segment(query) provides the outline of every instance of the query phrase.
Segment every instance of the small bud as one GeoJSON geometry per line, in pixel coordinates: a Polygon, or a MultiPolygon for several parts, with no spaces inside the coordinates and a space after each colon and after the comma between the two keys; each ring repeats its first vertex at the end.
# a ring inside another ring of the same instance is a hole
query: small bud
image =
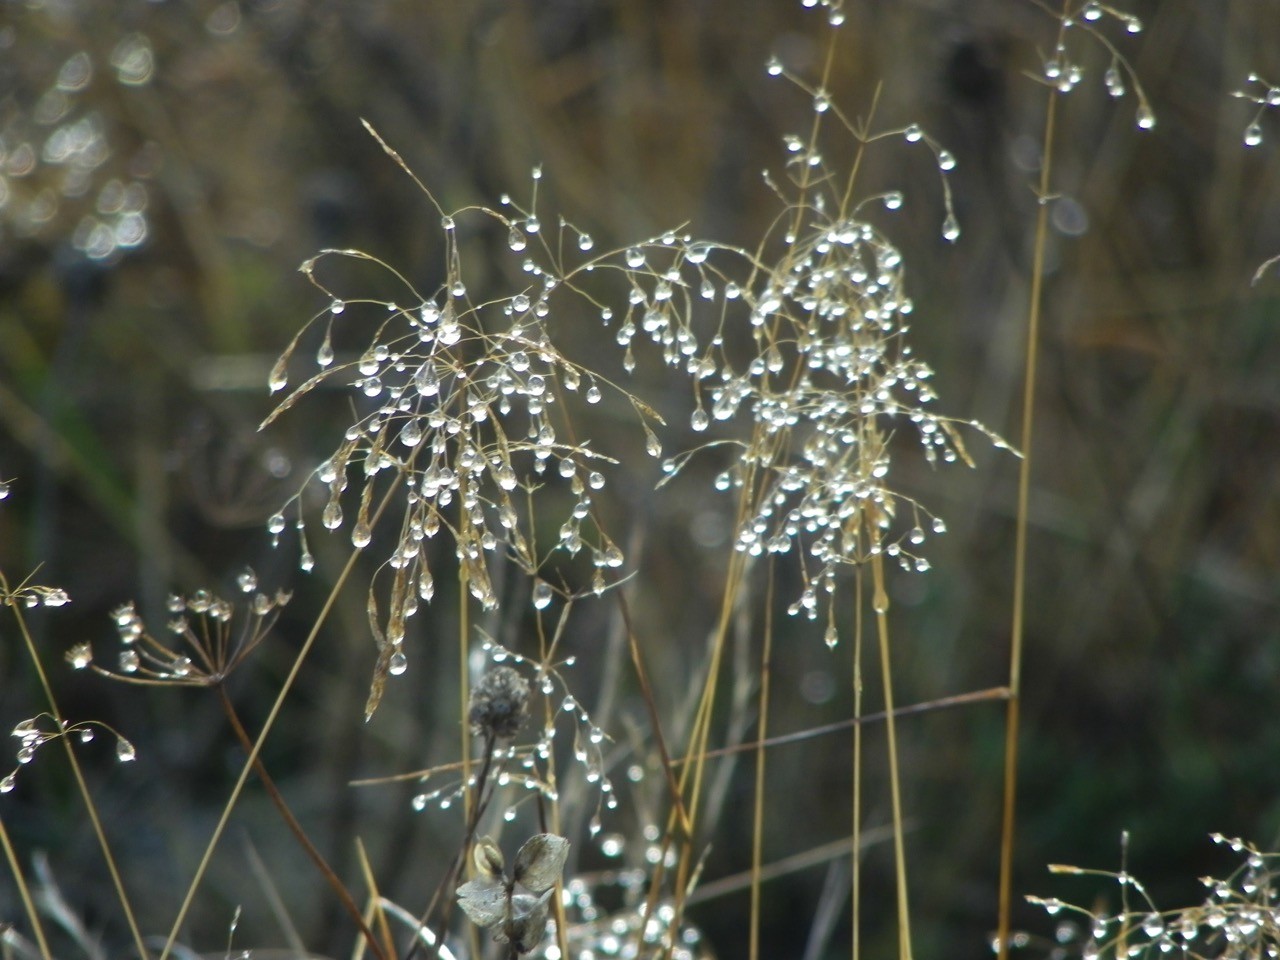
{"type": "Polygon", "coordinates": [[[475,865],[479,873],[488,878],[495,879],[501,876],[505,865],[502,853],[492,839],[486,836],[478,840],[473,849],[473,857],[475,865]]]}

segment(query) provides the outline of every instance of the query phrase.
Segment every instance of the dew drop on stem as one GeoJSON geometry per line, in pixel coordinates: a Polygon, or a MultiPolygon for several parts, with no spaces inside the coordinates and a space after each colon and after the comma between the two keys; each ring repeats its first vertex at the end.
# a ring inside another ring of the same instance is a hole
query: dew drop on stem
{"type": "Polygon", "coordinates": [[[400,650],[398,650],[390,656],[388,663],[388,673],[394,676],[401,676],[407,671],[407,656],[400,650]]]}

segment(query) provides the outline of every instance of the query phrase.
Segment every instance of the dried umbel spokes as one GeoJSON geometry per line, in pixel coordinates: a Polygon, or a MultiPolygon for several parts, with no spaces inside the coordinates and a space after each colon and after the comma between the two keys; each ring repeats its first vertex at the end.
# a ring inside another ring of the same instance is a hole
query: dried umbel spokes
{"type": "Polygon", "coordinates": [[[535,948],[546,936],[549,913],[549,902],[566,860],[570,844],[562,837],[544,833],[533,836],[518,851],[511,876],[506,875],[503,855],[494,841],[487,837],[479,839],[473,849],[473,859],[480,876],[462,885],[457,892],[460,905],[472,922],[481,927],[491,929],[495,942],[509,943],[517,954],[527,953],[535,948]]]}
{"type": "Polygon", "coordinates": [[[514,737],[527,717],[530,688],[528,682],[513,667],[497,666],[488,670],[471,690],[468,711],[468,718],[475,735],[502,741],[509,740],[514,737]]]}
{"type": "Polygon", "coordinates": [[[43,713],[21,722],[10,733],[19,743],[16,755],[18,767],[0,780],[0,793],[9,793],[15,788],[19,769],[33,761],[40,746],[55,740],[71,737],[82,743],[91,742],[100,729],[116,739],[116,755],[121,762],[128,762],[137,758],[133,744],[108,725],[94,720],[77,722],[59,721],[49,713],[43,713]]]}
{"type": "Polygon", "coordinates": [[[238,603],[225,600],[204,589],[189,596],[170,595],[167,608],[171,616],[163,641],[148,631],[132,601],[116,609],[112,615],[123,648],[119,654],[115,670],[95,665],[90,644],[80,643],[68,650],[67,661],[76,669],[89,668],[104,676],[133,683],[168,685],[210,686],[221,682],[264,640],[290,595],[280,590],[271,595],[258,590],[257,577],[247,569],[237,579],[243,598],[238,603]]]}
{"type": "Polygon", "coordinates": [[[1277,912],[1275,888],[1280,854],[1264,852],[1244,840],[1213,833],[1212,842],[1228,847],[1245,859],[1227,878],[1204,877],[1200,880],[1209,893],[1201,904],[1172,910],[1158,910],[1143,884],[1128,871],[1117,872],[1051,864],[1050,871],[1056,874],[1096,876],[1116,882],[1122,889],[1122,900],[1129,908],[1116,914],[1102,913],[1067,903],[1057,898],[1027,897],[1053,916],[1069,915],[1080,922],[1061,921],[1057,938],[1062,945],[1074,948],[1084,960],[1093,960],[1121,952],[1128,958],[1179,956],[1233,958],[1275,957],[1280,953],[1280,916],[1277,912]]]}

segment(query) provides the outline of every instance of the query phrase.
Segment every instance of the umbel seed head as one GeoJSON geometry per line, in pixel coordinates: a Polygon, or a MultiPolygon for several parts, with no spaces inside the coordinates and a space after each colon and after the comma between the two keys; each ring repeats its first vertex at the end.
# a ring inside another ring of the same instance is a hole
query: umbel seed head
{"type": "Polygon", "coordinates": [[[468,715],[472,731],[475,735],[491,735],[498,740],[512,739],[520,728],[526,716],[530,689],[527,680],[511,667],[499,666],[486,672],[474,686],[470,695],[468,715]]]}

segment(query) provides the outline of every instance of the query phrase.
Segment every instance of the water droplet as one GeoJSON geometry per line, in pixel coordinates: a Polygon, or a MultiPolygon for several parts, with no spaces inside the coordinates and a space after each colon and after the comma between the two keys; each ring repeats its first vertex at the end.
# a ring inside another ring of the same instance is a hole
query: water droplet
{"type": "Polygon", "coordinates": [[[16,777],[15,773],[11,773],[0,780],[0,793],[8,793],[13,791],[16,785],[16,777]]]}
{"type": "Polygon", "coordinates": [[[551,586],[541,579],[535,581],[532,593],[532,601],[535,609],[542,610],[549,606],[553,598],[553,592],[551,586]]]}
{"type": "Polygon", "coordinates": [[[520,252],[526,249],[527,245],[526,235],[513,224],[512,224],[509,231],[508,238],[508,245],[511,250],[515,252],[520,252]]]}
{"type": "Polygon", "coordinates": [[[940,150],[937,157],[939,168],[944,172],[954,170],[956,163],[954,156],[948,151],[944,150],[940,150]]]}
{"type": "Polygon", "coordinates": [[[834,649],[838,642],[838,634],[834,624],[829,624],[826,629],[824,636],[824,640],[829,649],[834,649]]]}
{"type": "Polygon", "coordinates": [[[581,251],[588,251],[592,249],[594,245],[593,238],[588,234],[584,233],[580,233],[578,239],[578,246],[581,251]]]}
{"type": "Polygon", "coordinates": [[[1095,0],[1090,0],[1085,5],[1081,14],[1086,21],[1096,21],[1100,19],[1102,15],[1101,5],[1095,0]]]}
{"type": "Polygon", "coordinates": [[[923,136],[923,129],[917,124],[910,124],[904,131],[904,137],[909,142],[917,142],[921,140],[923,136]]]}
{"type": "Polygon", "coordinates": [[[709,425],[709,416],[702,408],[695,410],[691,417],[691,428],[695,431],[701,432],[706,430],[709,425]]]}
{"type": "Polygon", "coordinates": [[[1248,126],[1245,130],[1243,140],[1245,145],[1250,147],[1259,145],[1263,139],[1263,133],[1262,128],[1259,122],[1255,121],[1248,126]]]}
{"type": "Polygon", "coordinates": [[[625,260],[629,268],[637,269],[643,267],[645,263],[645,256],[642,249],[634,247],[627,250],[625,256],[625,260]]]}
{"type": "Polygon", "coordinates": [[[6,498],[10,495],[11,489],[11,485],[9,481],[0,481],[0,501],[6,498]]]}
{"type": "Polygon", "coordinates": [[[396,650],[389,659],[388,664],[388,673],[394,676],[401,676],[407,671],[407,658],[402,650],[396,650]]]}
{"type": "Polygon", "coordinates": [[[334,299],[331,303],[329,309],[331,314],[335,315],[339,315],[343,313],[346,307],[346,305],[344,301],[340,299],[334,299]]]}
{"type": "Polygon", "coordinates": [[[594,384],[588,388],[585,395],[586,401],[590,404],[596,404],[600,402],[602,398],[601,390],[594,384]]]}
{"type": "Polygon", "coordinates": [[[317,350],[316,359],[318,366],[325,368],[331,365],[334,360],[334,351],[331,342],[330,336],[326,334],[325,339],[317,350]]]}
{"type": "Polygon", "coordinates": [[[341,506],[335,501],[331,501],[325,507],[322,514],[322,522],[325,527],[330,530],[336,529],[342,524],[343,518],[343,514],[341,506]]]}
{"type": "Polygon", "coordinates": [[[898,191],[892,191],[884,195],[883,202],[885,207],[890,210],[897,210],[902,206],[904,199],[903,194],[898,191]]]}
{"type": "Polygon", "coordinates": [[[359,520],[353,527],[351,535],[351,540],[354,546],[358,549],[364,549],[371,541],[371,530],[367,521],[359,520]]]}
{"type": "Polygon", "coordinates": [[[771,56],[766,63],[766,72],[771,76],[780,76],[783,72],[783,65],[777,56],[771,56]]]}
{"type": "Polygon", "coordinates": [[[117,757],[120,762],[129,762],[136,759],[136,751],[133,744],[122,738],[117,741],[116,749],[117,757]]]}
{"type": "Polygon", "coordinates": [[[943,224],[942,233],[943,238],[949,242],[953,242],[957,240],[960,235],[960,226],[954,214],[948,214],[943,224]]]}
{"type": "Polygon", "coordinates": [[[1156,124],[1156,117],[1150,106],[1144,103],[1139,108],[1136,115],[1136,121],[1137,125],[1140,129],[1147,130],[1153,129],[1156,124]]]}
{"type": "Polygon", "coordinates": [[[304,573],[308,573],[314,568],[315,562],[314,556],[309,551],[304,551],[301,555],[299,561],[299,567],[304,573]]]}

